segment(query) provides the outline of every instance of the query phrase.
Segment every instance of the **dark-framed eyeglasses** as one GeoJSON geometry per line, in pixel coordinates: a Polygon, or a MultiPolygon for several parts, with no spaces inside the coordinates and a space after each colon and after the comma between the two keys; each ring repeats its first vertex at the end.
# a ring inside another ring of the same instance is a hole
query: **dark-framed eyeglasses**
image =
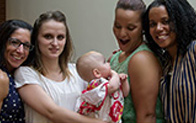
{"type": "Polygon", "coordinates": [[[27,42],[25,43],[21,42],[19,39],[15,38],[9,38],[8,40],[9,44],[15,47],[16,48],[21,47],[19,46],[23,45],[24,50],[28,51],[32,51],[34,47],[33,45],[27,42]]]}

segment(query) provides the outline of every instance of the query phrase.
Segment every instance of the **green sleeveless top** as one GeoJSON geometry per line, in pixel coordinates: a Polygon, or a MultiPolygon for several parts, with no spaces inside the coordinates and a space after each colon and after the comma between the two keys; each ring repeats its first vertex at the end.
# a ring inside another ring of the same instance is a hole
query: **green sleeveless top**
{"type": "MultiPolygon", "coordinates": [[[[123,62],[119,63],[119,57],[122,52],[123,51],[120,51],[114,54],[111,59],[110,62],[111,68],[117,72],[118,73],[124,73],[128,75],[128,69],[128,64],[130,60],[134,54],[140,51],[144,51],[144,50],[152,52],[147,46],[148,45],[144,44],[142,45],[141,45],[128,57],[123,62]]],[[[123,123],[135,123],[136,121],[136,116],[134,107],[131,96],[131,91],[127,97],[125,97],[124,104],[124,109],[123,113],[122,118],[123,123]]],[[[158,97],[157,99],[156,112],[156,120],[157,118],[156,122],[158,123],[162,123],[166,122],[164,120],[162,109],[162,105],[160,99],[160,97],[158,97]]],[[[130,83],[130,78],[129,75],[128,77],[129,85],[130,83]]]]}

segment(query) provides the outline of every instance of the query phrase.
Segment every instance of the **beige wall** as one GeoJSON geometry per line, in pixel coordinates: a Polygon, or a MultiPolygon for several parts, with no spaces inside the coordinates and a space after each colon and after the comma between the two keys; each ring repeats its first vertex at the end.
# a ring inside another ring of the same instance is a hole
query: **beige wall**
{"type": "MultiPolygon", "coordinates": [[[[109,57],[112,51],[117,48],[116,40],[115,39],[112,30],[114,15],[114,10],[117,0],[6,0],[6,19],[11,19],[15,18],[18,19],[22,19],[32,24],[33,24],[35,19],[43,12],[50,10],[60,10],[67,16],[68,22],[69,27],[73,41],[76,51],[76,58],[86,52],[90,50],[95,50],[99,51],[105,55],[105,57],[109,57]]],[[[196,0],[188,0],[192,5],[196,8],[196,0]]],[[[152,0],[145,0],[146,4],[150,4],[148,3],[152,0]]]]}

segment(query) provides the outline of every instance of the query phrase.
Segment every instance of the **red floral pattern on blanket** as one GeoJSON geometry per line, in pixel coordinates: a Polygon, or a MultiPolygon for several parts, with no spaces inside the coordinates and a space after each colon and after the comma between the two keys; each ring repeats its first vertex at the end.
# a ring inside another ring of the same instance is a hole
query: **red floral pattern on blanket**
{"type": "Polygon", "coordinates": [[[117,100],[120,96],[120,94],[117,90],[116,92],[111,94],[111,96],[115,99],[113,100],[117,100]]]}
{"type": "Polygon", "coordinates": [[[112,119],[112,121],[116,122],[120,120],[123,112],[123,106],[120,101],[115,101],[113,105],[111,106],[109,115],[112,119]]]}
{"type": "Polygon", "coordinates": [[[84,103],[83,101],[80,107],[80,110],[77,112],[84,115],[87,115],[87,117],[90,113],[95,112],[95,108],[96,110],[95,106],[92,105],[84,101],[84,103]]]}
{"type": "MultiPolygon", "coordinates": [[[[80,106],[80,110],[79,108],[78,113],[85,115],[87,115],[87,116],[91,113],[96,112],[94,111],[98,111],[102,108],[101,107],[103,104],[105,100],[105,97],[104,100],[103,100],[99,103],[97,105],[93,105],[85,101],[82,102],[80,106]]],[[[92,83],[88,84],[87,89],[88,90],[84,90],[83,89],[82,94],[86,93],[86,92],[91,90],[97,87],[102,83],[101,80],[97,79],[90,82],[92,83]]],[[[107,86],[105,85],[109,83],[105,83],[104,86],[107,86]]]]}
{"type": "Polygon", "coordinates": [[[107,86],[108,82],[107,80],[105,81],[101,79],[95,79],[97,80],[92,80],[88,85],[86,90],[83,90],[82,94],[86,96],[81,97],[78,103],[79,108],[77,110],[78,113],[88,116],[93,117],[99,118],[103,120],[103,121],[115,123],[119,123],[120,120],[123,113],[124,104],[124,100],[122,92],[120,89],[113,93],[109,95],[107,95],[107,86]],[[91,99],[94,99],[95,97],[95,100],[91,101],[91,99]],[[98,95],[95,94],[99,94],[100,95],[98,95]],[[91,102],[93,103],[90,103],[91,102]]]}

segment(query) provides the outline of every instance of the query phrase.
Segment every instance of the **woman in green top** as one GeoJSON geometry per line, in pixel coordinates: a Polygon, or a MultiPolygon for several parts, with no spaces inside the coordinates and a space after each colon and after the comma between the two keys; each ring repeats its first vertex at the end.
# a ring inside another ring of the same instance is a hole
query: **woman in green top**
{"type": "Polygon", "coordinates": [[[125,98],[125,102],[123,114],[122,119],[123,123],[135,123],[133,122],[147,123],[164,122],[162,112],[162,107],[159,98],[158,99],[159,82],[161,75],[161,68],[159,62],[152,52],[149,49],[143,41],[142,26],[142,18],[146,8],[144,2],[141,0],[119,0],[116,7],[115,12],[115,17],[113,29],[116,38],[120,49],[120,51],[116,53],[111,57],[110,62],[112,69],[119,73],[126,73],[130,77],[128,77],[130,85],[131,91],[128,97],[125,98]]]}

